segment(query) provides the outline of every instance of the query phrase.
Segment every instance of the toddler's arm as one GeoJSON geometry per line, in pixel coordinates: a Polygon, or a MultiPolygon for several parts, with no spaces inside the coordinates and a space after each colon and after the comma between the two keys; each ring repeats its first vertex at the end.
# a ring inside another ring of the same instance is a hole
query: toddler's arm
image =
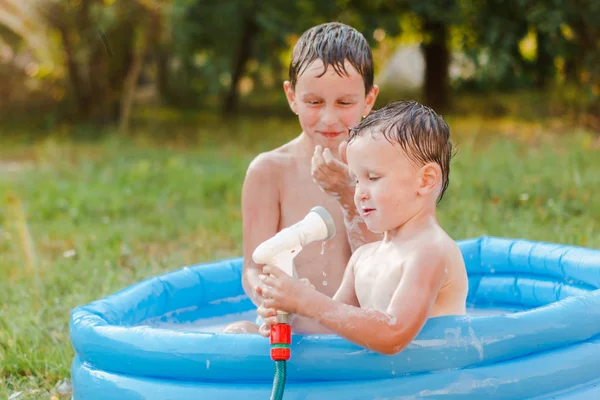
{"type": "MultiPolygon", "coordinates": [[[[355,281],[354,268],[356,261],[360,256],[362,248],[352,254],[345,271],[341,284],[333,298],[335,301],[352,306],[356,307],[360,306],[355,290],[355,281]]],[[[329,334],[333,332],[321,324],[316,320],[305,316],[301,315],[296,315],[292,324],[292,328],[295,333],[306,334],[329,334]]],[[[315,290],[314,286],[304,279],[300,279],[299,281],[295,281],[293,286],[287,291],[288,297],[295,297],[299,299],[312,296],[315,293],[320,293],[315,290]],[[297,285],[302,283],[306,288],[297,285]]],[[[259,333],[267,337],[269,336],[269,327],[278,323],[276,309],[267,307],[263,303],[258,309],[258,314],[263,318],[264,326],[259,333]]],[[[267,285],[258,284],[256,292],[263,296],[263,289],[269,290],[268,283],[273,282],[273,278],[262,274],[259,279],[267,285]]]]}
{"type": "Polygon", "coordinates": [[[267,154],[261,154],[251,163],[248,169],[242,191],[243,246],[243,254],[244,260],[242,278],[242,284],[245,292],[255,305],[261,305],[262,299],[252,290],[258,283],[258,277],[261,273],[262,265],[257,265],[252,259],[252,255],[257,246],[277,233],[280,217],[278,181],[276,171],[276,165],[267,154]]]}
{"type": "Polygon", "coordinates": [[[370,309],[363,309],[336,301],[314,290],[309,294],[301,290],[292,302],[282,293],[290,289],[293,282],[283,271],[271,266],[266,266],[263,272],[274,274],[274,281],[267,280],[270,287],[265,295],[264,306],[299,314],[314,319],[333,332],[361,346],[383,354],[396,354],[406,347],[418,334],[428,318],[429,312],[446,277],[445,258],[433,245],[422,249],[419,255],[404,266],[405,272],[389,303],[386,312],[370,309]]]}

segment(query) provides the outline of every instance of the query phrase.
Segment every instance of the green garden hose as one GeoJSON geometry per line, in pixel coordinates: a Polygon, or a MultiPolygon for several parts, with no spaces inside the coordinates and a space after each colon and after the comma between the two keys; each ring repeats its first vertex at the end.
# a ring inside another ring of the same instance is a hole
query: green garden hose
{"type": "Polygon", "coordinates": [[[289,317],[287,313],[282,313],[278,316],[281,323],[271,326],[270,335],[270,339],[271,347],[270,352],[271,358],[275,364],[275,371],[271,396],[270,400],[282,400],[286,381],[286,362],[290,359],[291,353],[290,344],[291,346],[291,329],[289,317]]]}
{"type": "Polygon", "coordinates": [[[286,360],[275,361],[275,373],[273,382],[273,386],[271,395],[270,400],[282,400],[284,392],[286,379],[286,360]]]}

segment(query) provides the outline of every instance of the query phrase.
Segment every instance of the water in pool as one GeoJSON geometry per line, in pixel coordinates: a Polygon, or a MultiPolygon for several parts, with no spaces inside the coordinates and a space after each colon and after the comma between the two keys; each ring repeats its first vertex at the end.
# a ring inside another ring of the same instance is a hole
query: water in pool
{"type": "MultiPolygon", "coordinates": [[[[154,328],[180,331],[185,332],[209,332],[214,333],[219,332],[230,323],[243,320],[255,322],[257,312],[254,309],[237,313],[216,316],[208,318],[182,320],[180,317],[182,311],[147,320],[140,324],[150,326],[154,328]]],[[[516,312],[521,310],[508,307],[469,307],[467,310],[467,315],[476,316],[484,316],[508,314],[516,312]]]]}

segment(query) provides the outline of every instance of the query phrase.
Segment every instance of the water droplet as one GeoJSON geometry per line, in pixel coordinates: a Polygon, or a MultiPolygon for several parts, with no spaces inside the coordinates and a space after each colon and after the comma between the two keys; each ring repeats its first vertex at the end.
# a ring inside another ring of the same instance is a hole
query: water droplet
{"type": "Polygon", "coordinates": [[[210,360],[206,360],[206,368],[209,369],[210,367],[210,360]]]}
{"type": "Polygon", "coordinates": [[[320,254],[323,255],[324,255],[325,247],[325,241],[322,242],[321,250],[320,254]]]}
{"type": "Polygon", "coordinates": [[[328,275],[326,273],[324,270],[322,273],[324,277],[328,275]]]}
{"type": "Polygon", "coordinates": [[[328,284],[326,280],[322,282],[323,286],[327,286],[327,284],[328,284]]]}

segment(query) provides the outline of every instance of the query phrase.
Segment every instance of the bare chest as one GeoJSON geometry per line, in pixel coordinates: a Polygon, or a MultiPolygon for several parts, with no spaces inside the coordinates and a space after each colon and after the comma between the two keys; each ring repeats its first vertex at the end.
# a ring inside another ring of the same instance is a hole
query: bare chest
{"type": "Polygon", "coordinates": [[[322,206],[330,213],[336,224],[336,235],[327,242],[314,242],[306,246],[295,259],[296,271],[301,278],[308,278],[316,289],[332,297],[339,287],[348,261],[351,254],[351,250],[347,238],[343,215],[338,202],[323,192],[316,183],[314,183],[309,173],[288,173],[281,191],[280,216],[281,214],[279,230],[289,226],[304,218],[311,208],[318,205],[322,206]]]}
{"type": "Polygon", "coordinates": [[[358,263],[355,267],[355,288],[357,297],[362,308],[376,309],[382,311],[386,311],[393,295],[400,282],[404,271],[402,261],[396,260],[389,256],[380,255],[367,258],[358,263]]]}

